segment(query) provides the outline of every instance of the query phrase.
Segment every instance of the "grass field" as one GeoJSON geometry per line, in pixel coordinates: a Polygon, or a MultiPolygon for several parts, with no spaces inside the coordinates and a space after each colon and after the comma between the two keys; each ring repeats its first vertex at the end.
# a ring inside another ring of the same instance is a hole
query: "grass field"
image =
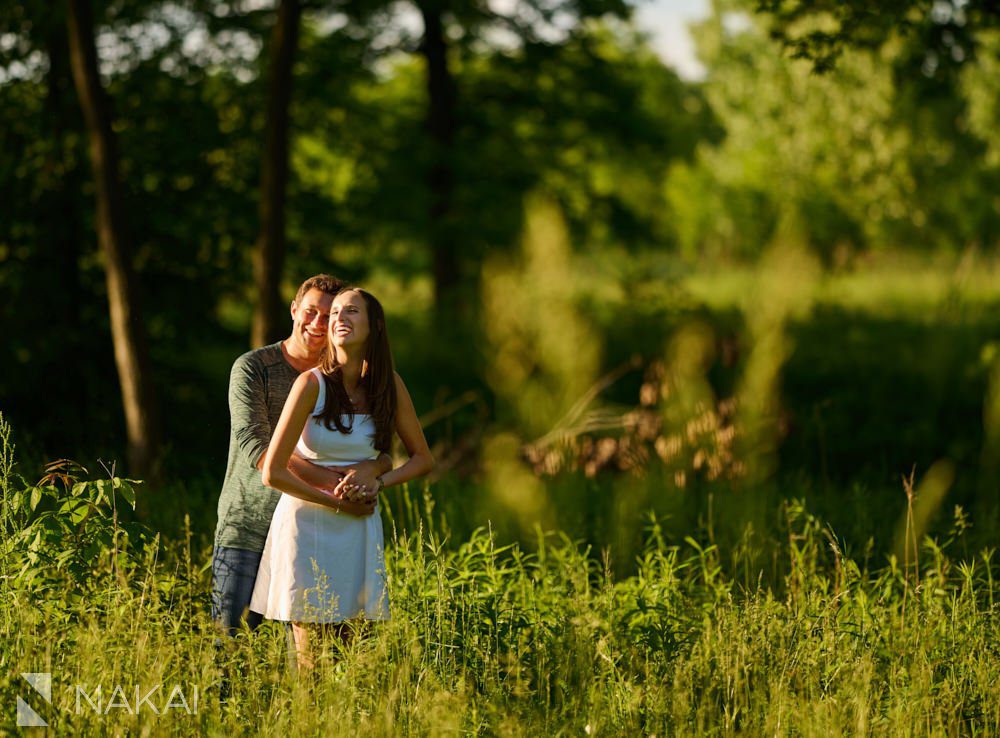
{"type": "MultiPolygon", "coordinates": [[[[1000,606],[996,601],[1000,419],[1000,276],[995,264],[968,257],[944,264],[880,262],[833,274],[794,261],[714,273],[672,271],[669,284],[636,280],[638,301],[599,276],[581,288],[592,300],[574,312],[567,297],[542,291],[531,298],[556,302],[560,318],[532,337],[575,361],[587,359],[597,375],[638,355],[641,361],[596,396],[586,415],[537,418],[520,385],[462,375],[465,366],[441,364],[436,377],[460,387],[469,380],[472,400],[428,429],[442,457],[483,425],[467,468],[459,465],[429,487],[388,491],[383,502],[393,619],[345,648],[331,644],[308,678],[289,668],[286,633],[274,624],[220,647],[208,614],[211,532],[221,466],[176,477],[158,491],[69,466],[37,486],[38,464],[16,466],[10,427],[0,420],[4,536],[0,545],[0,733],[15,732],[19,696],[60,734],[455,735],[1000,735],[1000,606]],[[587,329],[602,352],[600,360],[560,348],[562,326],[587,329]],[[51,673],[51,705],[20,675],[51,673]],[[616,450],[597,471],[603,432],[616,450]],[[544,445],[550,427],[564,434],[560,444],[544,445]],[[220,705],[220,685],[228,677],[233,695],[220,705]],[[611,429],[577,434],[588,421],[611,429]]],[[[407,377],[432,371],[439,359],[421,352],[420,326],[403,324],[397,348],[407,377]]],[[[522,367],[535,381],[559,388],[569,374],[555,361],[522,367]]],[[[457,394],[434,396],[417,386],[418,406],[432,408],[457,394]]],[[[494,333],[483,349],[501,356],[506,335],[494,333]]],[[[545,282],[529,273],[519,283],[545,282]]]]}
{"type": "Polygon", "coordinates": [[[613,577],[604,555],[557,535],[540,535],[531,554],[480,529],[464,540],[443,540],[430,501],[403,494],[403,519],[390,518],[389,576],[393,619],[345,647],[330,643],[314,672],[304,676],[289,667],[285,630],[271,623],[220,648],[207,612],[206,550],[193,549],[191,535],[167,543],[127,519],[132,485],[111,480],[21,489],[6,447],[3,476],[5,539],[0,597],[2,726],[14,733],[15,703],[20,696],[59,734],[102,735],[510,735],[1000,735],[1000,632],[992,551],[957,561],[950,556],[956,540],[907,545],[903,559],[876,566],[847,556],[837,535],[796,502],[785,503],[786,539],[774,552],[780,582],[738,581],[725,570],[740,570],[739,553],[724,567],[722,551],[691,539],[671,545],[657,522],[649,520],[633,576],[613,577]],[[20,676],[24,672],[51,674],[51,705],[20,676]],[[227,674],[233,689],[228,702],[220,704],[219,685],[227,674]]]}

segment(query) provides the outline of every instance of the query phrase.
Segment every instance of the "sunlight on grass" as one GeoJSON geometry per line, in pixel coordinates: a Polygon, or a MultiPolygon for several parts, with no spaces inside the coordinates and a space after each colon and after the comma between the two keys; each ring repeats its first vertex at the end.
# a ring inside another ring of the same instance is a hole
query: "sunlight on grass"
{"type": "MultiPolygon", "coordinates": [[[[129,486],[124,480],[76,478],[83,470],[64,465],[65,480],[37,488],[17,478],[9,427],[0,417],[0,469],[5,537],[0,550],[0,701],[9,706],[2,726],[11,731],[15,699],[27,699],[56,732],[78,735],[262,735],[288,738],[329,733],[364,736],[469,734],[508,735],[698,735],[740,732],[815,736],[873,731],[884,735],[997,733],[1000,729],[1000,664],[994,650],[1000,636],[992,551],[957,562],[948,554],[949,541],[921,543],[918,581],[894,564],[874,568],[845,554],[834,534],[799,502],[786,503],[787,540],[774,551],[785,585],[733,579],[717,545],[669,541],[657,520],[648,519],[632,576],[612,577],[606,555],[556,534],[536,532],[535,552],[501,541],[486,528],[448,543],[429,507],[400,492],[408,521],[391,519],[386,563],[394,617],[362,638],[324,644],[313,673],[300,674],[291,669],[285,628],[275,622],[223,642],[208,616],[208,548],[195,549],[189,527],[179,540],[165,542],[129,519],[129,486]],[[31,690],[21,673],[51,673],[51,704],[31,690]],[[230,684],[230,696],[220,702],[222,683],[230,684]]],[[[750,547],[731,550],[733,572],[755,564],[750,547]]],[[[538,493],[527,478],[514,477],[510,485],[538,493]]],[[[512,451],[500,448],[490,458],[507,459],[512,451]]],[[[517,439],[496,438],[495,443],[516,446],[517,439]]]]}
{"type": "MultiPolygon", "coordinates": [[[[961,258],[937,257],[933,259],[884,254],[859,261],[852,269],[825,274],[817,281],[815,298],[818,303],[886,315],[906,315],[920,318],[922,313],[912,312],[945,305],[949,300],[959,299],[970,305],[1000,302],[1000,263],[995,258],[967,255],[961,258]]],[[[730,309],[739,306],[756,281],[757,268],[748,266],[727,268],[696,270],[681,279],[682,287],[698,301],[715,309],[730,309]]]]}

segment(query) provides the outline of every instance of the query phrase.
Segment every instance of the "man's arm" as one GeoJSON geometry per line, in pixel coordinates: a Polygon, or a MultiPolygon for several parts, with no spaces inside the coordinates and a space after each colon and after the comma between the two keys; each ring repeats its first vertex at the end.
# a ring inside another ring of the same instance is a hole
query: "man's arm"
{"type": "MultiPolygon", "coordinates": [[[[392,469],[392,459],[388,454],[383,453],[376,459],[363,461],[348,465],[321,466],[295,454],[290,458],[289,467],[298,477],[312,486],[322,489],[333,490],[348,473],[353,477],[357,477],[362,482],[368,481],[373,482],[376,477],[392,469]]],[[[258,466],[263,468],[263,458],[258,466]]]]}
{"type": "Polygon", "coordinates": [[[375,478],[392,470],[393,466],[393,459],[388,453],[382,452],[376,459],[361,461],[347,466],[339,467],[346,476],[351,476],[355,484],[369,486],[374,483],[375,478]]]}
{"type": "MultiPolygon", "coordinates": [[[[293,453],[289,460],[287,468],[297,477],[310,486],[322,491],[329,492],[334,499],[339,500],[344,511],[356,515],[365,515],[374,511],[375,500],[357,499],[348,499],[343,493],[339,486],[344,477],[344,473],[338,470],[349,467],[326,467],[315,464],[293,453]]],[[[257,465],[263,473],[264,462],[266,457],[266,452],[257,465]]]]}
{"type": "Polygon", "coordinates": [[[339,483],[345,474],[337,467],[326,467],[315,464],[293,453],[289,460],[288,468],[297,476],[311,486],[321,489],[333,490],[339,483]]]}
{"type": "Polygon", "coordinates": [[[251,359],[249,355],[242,355],[234,364],[231,370],[228,397],[232,431],[240,450],[240,456],[251,467],[260,469],[271,437],[272,430],[268,416],[263,377],[260,368],[251,359]]]}

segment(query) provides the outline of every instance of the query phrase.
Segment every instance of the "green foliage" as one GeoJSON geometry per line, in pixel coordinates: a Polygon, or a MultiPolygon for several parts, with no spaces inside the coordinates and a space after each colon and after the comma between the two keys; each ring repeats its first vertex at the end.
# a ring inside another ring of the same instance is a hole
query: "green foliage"
{"type": "Polygon", "coordinates": [[[53,728],[77,734],[122,734],[140,727],[150,735],[230,732],[252,726],[260,735],[311,735],[332,725],[355,735],[470,733],[533,735],[558,733],[703,735],[730,731],[907,735],[913,732],[995,734],[1000,728],[994,563],[989,552],[960,564],[949,558],[946,545],[924,542],[919,584],[893,564],[875,570],[844,555],[835,537],[797,501],[788,504],[787,589],[773,589],[758,582],[742,588],[725,573],[724,551],[689,540],[673,545],[655,520],[649,524],[635,575],[616,580],[593,551],[560,536],[540,536],[534,554],[508,544],[482,528],[461,541],[447,541],[430,517],[418,516],[414,525],[395,528],[387,558],[393,618],[350,644],[326,642],[314,673],[299,676],[289,668],[285,628],[268,625],[219,651],[203,602],[189,595],[208,584],[186,537],[133,573],[140,586],[119,590],[115,598],[73,599],[52,591],[25,592],[14,579],[0,581],[0,598],[32,605],[0,620],[0,635],[7,643],[0,696],[26,695],[20,672],[47,671],[53,674],[53,705],[38,705],[53,728]],[[120,684],[129,703],[158,684],[166,686],[153,702],[161,706],[170,685],[180,684],[190,708],[197,687],[197,711],[174,710],[155,715],[147,704],[134,716],[121,705],[108,709],[111,689],[120,684]],[[76,684],[91,694],[103,684],[105,711],[76,710],[76,684]],[[228,702],[219,704],[218,684],[225,674],[236,675],[228,702]]]}
{"type": "Polygon", "coordinates": [[[921,0],[890,0],[878,3],[877,8],[862,0],[756,0],[755,8],[771,15],[775,21],[773,35],[794,52],[795,57],[810,59],[819,71],[828,70],[836,64],[847,48],[877,48],[900,37],[917,48],[916,66],[931,74],[943,67],[946,71],[982,54],[981,35],[1000,26],[1000,11],[993,2],[978,0],[955,0],[936,2],[921,0]]]}
{"type": "MultiPolygon", "coordinates": [[[[157,386],[167,407],[162,434],[187,463],[204,463],[196,450],[225,445],[225,423],[195,421],[205,410],[222,418],[225,378],[231,360],[246,348],[251,247],[256,231],[256,198],[264,105],[260,50],[266,36],[268,12],[182,2],[175,13],[155,1],[107,5],[101,27],[122,45],[108,51],[108,90],[114,103],[129,222],[157,386]]],[[[553,43],[537,41],[503,49],[463,42],[455,46],[454,72],[459,89],[454,213],[471,305],[482,260],[515,249],[524,222],[523,197],[539,189],[558,201],[567,217],[572,249],[598,252],[626,241],[629,253],[672,240],[658,191],[666,162],[691,155],[697,141],[716,134],[698,92],[685,86],[623,25],[587,22],[553,43]]],[[[0,187],[6,216],[0,224],[0,316],[12,360],[0,381],[6,412],[19,421],[31,449],[72,449],[75,456],[115,458],[123,431],[116,394],[103,269],[97,250],[86,141],[67,63],[58,55],[65,33],[48,40],[20,2],[0,5],[15,16],[18,46],[7,62],[51,58],[53,64],[28,66],[29,76],[0,83],[0,121],[6,144],[0,156],[0,187]],[[36,331],[20,312],[44,293],[52,321],[45,332],[36,331]],[[37,367],[61,367],[71,355],[73,381],[53,383],[37,367]],[[87,423],[63,423],[66,411],[87,423]]],[[[322,8],[307,12],[296,69],[288,221],[287,296],[303,275],[328,270],[352,281],[366,280],[405,307],[404,332],[419,331],[430,298],[426,174],[428,153],[422,64],[415,55],[372,47],[380,19],[338,26],[322,8]]],[[[466,359],[468,370],[446,382],[456,394],[482,384],[480,368],[466,359]]],[[[456,315],[456,334],[472,342],[478,329],[478,310],[456,315]]],[[[410,352],[443,363],[441,352],[418,347],[410,352]]],[[[429,384],[416,390],[432,398],[443,388],[429,384]]]]}
{"type": "Polygon", "coordinates": [[[36,485],[26,485],[13,475],[13,448],[9,443],[9,427],[0,415],[0,434],[3,438],[2,507],[3,540],[0,556],[5,577],[16,590],[38,597],[63,597],[74,603],[124,585],[141,565],[148,566],[147,553],[156,543],[148,529],[128,518],[128,512],[135,508],[135,481],[111,475],[106,479],[78,480],[76,475],[87,471],[73,462],[64,460],[50,464],[45,478],[36,485]]]}
{"type": "Polygon", "coordinates": [[[900,567],[894,557],[879,568],[850,556],[842,542],[800,499],[784,503],[783,540],[767,558],[779,562],[778,579],[770,580],[758,567],[752,549],[671,537],[662,520],[648,518],[633,574],[615,577],[607,557],[561,534],[538,534],[532,551],[501,540],[487,528],[453,540],[432,505],[399,492],[386,559],[393,618],[348,643],[325,642],[315,671],[305,676],[289,669],[285,628],[268,625],[219,649],[206,604],[210,548],[193,542],[189,528],[162,546],[136,547],[142,531],[125,534],[113,511],[129,508],[131,482],[72,480],[83,471],[67,462],[50,470],[52,486],[74,484],[64,495],[23,483],[14,476],[9,426],[0,422],[0,481],[4,495],[4,526],[19,542],[0,550],[0,637],[5,643],[0,698],[26,697],[53,728],[76,734],[123,734],[139,728],[150,735],[231,732],[251,725],[260,735],[311,735],[331,725],[356,735],[471,733],[707,734],[737,730],[758,732],[911,734],[915,732],[996,734],[1000,728],[995,565],[991,549],[957,560],[951,553],[970,524],[960,510],[947,540],[924,539],[913,567],[900,567]],[[43,554],[65,555],[73,535],[92,547],[87,566],[55,568],[49,561],[41,575],[15,575],[37,535],[45,539],[43,554]],[[19,673],[51,672],[53,704],[32,699],[19,673]],[[180,685],[187,709],[159,710],[135,701],[158,686],[151,703],[162,709],[172,685],[180,685]],[[92,698],[102,686],[101,713],[79,700],[79,687],[92,698]],[[218,688],[224,677],[232,680],[229,701],[220,704],[218,688]],[[54,517],[64,537],[48,536],[54,517]],[[756,571],[738,581],[730,571],[756,571]]]}
{"type": "MultiPolygon", "coordinates": [[[[78,470],[33,486],[18,479],[6,449],[0,464],[4,500],[0,632],[4,644],[0,697],[12,705],[19,672],[52,667],[64,684],[151,680],[203,685],[202,715],[189,723],[143,722],[148,732],[310,734],[334,726],[358,733],[658,734],[753,733],[998,733],[997,624],[991,546],[997,532],[997,285],[998,98],[995,53],[926,78],[905,72],[920,50],[894,41],[875,52],[852,50],[823,78],[783,56],[766,20],[715,16],[697,30],[707,81],[684,84],[622,25],[587,22],[556,42],[485,48],[470,34],[452,48],[458,95],[455,208],[470,289],[483,273],[483,307],[436,317],[429,305],[424,70],[414,56],[375,47],[384,16],[336,28],[320,10],[308,17],[296,72],[286,291],[303,275],[321,270],[368,282],[389,308],[398,362],[449,473],[427,492],[438,514],[405,516],[421,506],[406,496],[388,498],[398,527],[389,551],[395,619],[364,642],[328,656],[312,686],[285,671],[282,629],[268,628],[216,660],[206,603],[208,552],[225,446],[225,379],[233,358],[244,350],[263,103],[259,52],[270,11],[207,12],[200,2],[169,18],[157,2],[109,4],[108,30],[122,38],[144,16],[165,22],[164,46],[129,37],[127,60],[109,73],[156,370],[167,404],[168,480],[144,509],[166,541],[133,523],[127,479],[90,479],[78,470]],[[897,476],[915,465],[920,479],[954,473],[917,500],[909,529],[897,476]],[[241,674],[233,704],[220,710],[212,692],[227,665],[241,674]],[[202,21],[221,46],[184,51],[185,35],[202,21]],[[900,251],[957,252],[972,246],[962,260],[904,261],[900,251]],[[719,263],[752,262],[791,240],[796,256],[722,268],[719,263]],[[528,191],[547,197],[546,216],[525,205],[528,191]],[[575,459],[547,477],[548,452],[575,459]],[[526,458],[527,442],[553,441],[538,458],[526,458]],[[711,476],[713,452],[733,474],[711,476]],[[891,559],[896,525],[904,554],[891,559]]],[[[28,4],[1,3],[18,41],[3,63],[42,51],[54,64],[0,84],[1,316],[9,355],[0,390],[32,456],[115,457],[121,433],[83,138],[65,67],[28,4]]],[[[74,716],[64,690],[56,709],[66,731],[106,733],[137,729],[129,716],[74,716]]]]}
{"type": "MultiPolygon", "coordinates": [[[[982,155],[989,139],[989,104],[978,89],[960,84],[957,75],[923,76],[906,67],[913,48],[892,42],[873,50],[846,50],[835,69],[819,76],[809,62],[790,60],[769,34],[776,22],[768,16],[747,16],[736,2],[734,12],[718,13],[695,29],[700,53],[710,73],[703,89],[710,109],[726,134],[720,146],[700,145],[695,163],[675,162],[666,180],[666,196],[678,230],[682,250],[689,256],[755,257],[763,251],[783,222],[793,218],[804,226],[806,239],[827,265],[844,266],[856,252],[879,248],[959,251],[969,246],[994,247],[1000,211],[980,194],[994,190],[1000,169],[982,155]]],[[[988,56],[962,70],[965,80],[981,79],[992,62],[988,56]]]]}

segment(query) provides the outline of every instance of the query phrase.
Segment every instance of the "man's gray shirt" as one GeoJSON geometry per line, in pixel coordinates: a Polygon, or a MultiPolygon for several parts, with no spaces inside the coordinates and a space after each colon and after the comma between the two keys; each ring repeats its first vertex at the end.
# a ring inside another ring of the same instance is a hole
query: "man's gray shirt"
{"type": "Polygon", "coordinates": [[[257,465],[267,448],[291,388],[299,372],[285,361],[280,342],[245,353],[232,366],[228,396],[231,424],[228,464],[218,506],[218,521],[214,545],[261,552],[264,547],[273,512],[281,493],[264,485],[257,465]]]}

